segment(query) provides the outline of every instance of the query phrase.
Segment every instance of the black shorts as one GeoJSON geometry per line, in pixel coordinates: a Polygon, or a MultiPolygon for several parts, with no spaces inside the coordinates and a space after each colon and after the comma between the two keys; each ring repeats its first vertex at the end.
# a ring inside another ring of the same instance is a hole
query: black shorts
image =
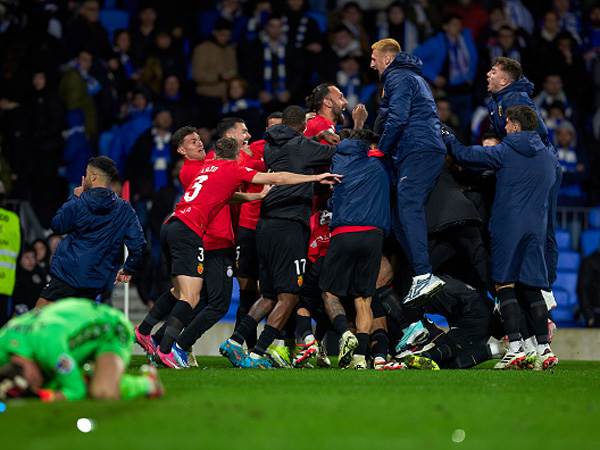
{"type": "Polygon", "coordinates": [[[236,276],[249,278],[258,279],[258,270],[259,264],[258,259],[256,239],[256,231],[245,227],[239,227],[237,238],[236,257],[236,276]]]}
{"type": "Polygon", "coordinates": [[[199,310],[208,304],[218,304],[223,306],[226,313],[228,310],[232,295],[234,270],[234,252],[232,248],[227,249],[222,249],[206,251],[204,282],[200,297],[199,310]]]}
{"type": "Polygon", "coordinates": [[[318,311],[323,310],[322,290],[319,287],[319,279],[323,262],[326,257],[319,257],[316,262],[313,263],[309,261],[300,293],[301,298],[298,306],[308,309],[313,315],[318,311]]]}
{"type": "Polygon", "coordinates": [[[83,298],[88,298],[92,300],[95,300],[97,296],[103,292],[103,289],[87,288],[76,288],[71,286],[58,278],[54,276],[50,275],[50,281],[45,285],[40,294],[41,298],[51,301],[55,301],[61,299],[70,297],[83,298]]]}
{"type": "Polygon", "coordinates": [[[299,294],[304,282],[304,275],[306,270],[309,232],[308,227],[299,222],[291,220],[271,218],[260,218],[257,228],[257,244],[259,263],[259,276],[261,293],[265,298],[275,299],[278,294],[282,293],[299,294]]]}
{"type": "Polygon", "coordinates": [[[205,270],[204,251],[202,238],[180,220],[175,217],[161,226],[160,236],[161,250],[169,275],[174,276],[183,275],[193,277],[203,277],[205,270]]]}
{"type": "Polygon", "coordinates": [[[371,297],[375,294],[377,277],[379,272],[382,254],[383,234],[380,230],[370,230],[368,231],[344,233],[333,236],[322,268],[319,285],[322,291],[331,293],[339,297],[371,297]]]}

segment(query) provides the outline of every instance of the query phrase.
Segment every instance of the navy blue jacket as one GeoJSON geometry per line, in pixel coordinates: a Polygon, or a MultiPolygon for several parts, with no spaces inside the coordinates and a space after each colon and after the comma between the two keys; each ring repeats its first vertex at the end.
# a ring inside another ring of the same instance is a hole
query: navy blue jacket
{"type": "Polygon", "coordinates": [[[385,234],[389,233],[391,224],[390,201],[390,177],[383,161],[377,158],[367,156],[369,146],[365,141],[354,139],[345,139],[338,144],[332,159],[331,169],[333,173],[343,175],[342,183],[335,185],[330,202],[332,210],[332,221],[330,225],[332,229],[342,226],[373,226],[382,230],[385,234]]]}
{"type": "Polygon", "coordinates": [[[521,77],[520,79],[513,82],[501,90],[493,94],[487,101],[487,106],[489,113],[491,123],[495,133],[501,137],[506,136],[505,126],[506,124],[506,112],[510,107],[519,106],[527,106],[533,109],[536,113],[538,120],[538,125],[537,132],[545,145],[549,145],[548,132],[540,112],[536,104],[531,98],[534,88],[534,84],[525,77],[521,77]]]}
{"type": "Polygon", "coordinates": [[[381,101],[377,123],[382,124],[381,129],[375,130],[381,137],[378,148],[386,154],[392,156],[395,162],[399,163],[409,154],[413,152],[437,152],[445,154],[446,149],[441,138],[440,131],[441,126],[436,107],[430,88],[422,75],[422,63],[420,59],[404,52],[400,52],[393,61],[385,70],[382,76],[382,81],[384,85],[384,95],[381,101]]]}
{"type": "Polygon", "coordinates": [[[550,149],[544,144],[536,131],[526,131],[507,135],[501,143],[492,147],[473,146],[467,147],[462,144],[452,135],[444,139],[450,146],[451,153],[460,165],[478,169],[496,169],[496,191],[489,228],[490,228],[492,252],[492,278],[496,283],[519,282],[530,286],[543,288],[548,286],[548,275],[545,256],[548,214],[550,203],[550,193],[556,180],[555,159],[550,149]]]}
{"type": "Polygon", "coordinates": [[[125,271],[131,274],[135,273],[141,265],[145,242],[143,231],[136,214],[131,206],[107,188],[93,188],[83,192],[80,197],[72,196],[59,210],[51,222],[51,227],[56,234],[69,234],[59,245],[51,261],[50,274],[75,288],[106,289],[112,285],[119,267],[124,244],[128,247],[129,255],[123,267],[125,271]]]}

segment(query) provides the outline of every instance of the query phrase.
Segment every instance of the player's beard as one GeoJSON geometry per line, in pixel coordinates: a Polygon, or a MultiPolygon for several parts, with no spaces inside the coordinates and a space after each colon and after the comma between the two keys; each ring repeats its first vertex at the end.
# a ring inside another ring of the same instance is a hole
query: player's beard
{"type": "Polygon", "coordinates": [[[343,113],[344,109],[335,109],[333,110],[332,111],[335,119],[335,123],[339,123],[342,122],[343,117],[343,113]]]}

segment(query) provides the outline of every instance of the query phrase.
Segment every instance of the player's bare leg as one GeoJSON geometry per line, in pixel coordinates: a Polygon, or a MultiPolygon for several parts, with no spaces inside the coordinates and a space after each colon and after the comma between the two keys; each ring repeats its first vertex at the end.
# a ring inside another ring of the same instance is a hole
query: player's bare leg
{"type": "Polygon", "coordinates": [[[53,302],[50,301],[44,298],[40,297],[37,301],[35,307],[35,309],[40,309],[53,303],[53,302]]]}

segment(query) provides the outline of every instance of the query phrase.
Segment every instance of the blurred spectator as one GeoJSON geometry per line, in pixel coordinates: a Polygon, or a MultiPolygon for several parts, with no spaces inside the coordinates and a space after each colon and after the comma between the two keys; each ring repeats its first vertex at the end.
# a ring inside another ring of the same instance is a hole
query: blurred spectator
{"type": "Polygon", "coordinates": [[[282,18],[283,28],[288,44],[296,49],[306,49],[313,53],[318,53],[322,50],[321,45],[321,33],[316,21],[307,14],[308,8],[308,4],[306,0],[287,0],[285,12],[282,18]]]}
{"type": "Polygon", "coordinates": [[[504,25],[498,30],[496,42],[492,44],[488,43],[488,62],[484,64],[486,67],[490,67],[492,61],[501,56],[510,58],[522,62],[522,49],[515,32],[509,25],[504,25]]]}
{"type": "Polygon", "coordinates": [[[583,56],[586,63],[587,68],[591,75],[594,87],[594,98],[593,107],[596,108],[600,105],[600,23],[600,5],[592,7],[588,15],[588,21],[584,41],[584,50],[585,52],[583,56]]]}
{"type": "Polygon", "coordinates": [[[161,67],[163,76],[167,74],[172,74],[176,75],[180,78],[184,77],[186,73],[186,65],[183,53],[174,45],[172,35],[166,31],[160,31],[156,33],[155,45],[155,49],[152,53],[159,60],[161,67]]]}
{"type": "Polygon", "coordinates": [[[505,15],[509,24],[515,29],[521,29],[530,36],[534,33],[534,24],[533,17],[531,13],[521,0],[503,0],[505,15]]]}
{"type": "Polygon", "coordinates": [[[49,249],[50,259],[52,258],[52,257],[55,253],[58,246],[62,240],[64,238],[60,235],[55,234],[51,234],[47,239],[49,249]]]}
{"type": "Polygon", "coordinates": [[[357,104],[361,103],[371,110],[375,110],[374,97],[377,91],[377,85],[373,83],[369,83],[365,78],[364,73],[361,69],[360,60],[354,56],[347,56],[340,61],[340,68],[337,73],[336,80],[336,85],[344,95],[348,103],[346,110],[351,111],[357,104]]]}
{"type": "Polygon", "coordinates": [[[371,43],[363,21],[364,17],[363,9],[361,7],[356,1],[350,1],[345,3],[340,12],[340,23],[346,27],[358,41],[363,54],[367,54],[370,53],[370,47],[371,43]]]}
{"type": "Polygon", "coordinates": [[[150,91],[153,95],[157,95],[161,92],[162,82],[164,75],[159,57],[151,55],[145,61],[139,72],[139,86],[150,91]]]}
{"type": "Polygon", "coordinates": [[[227,87],[227,100],[223,106],[221,113],[223,117],[238,117],[244,120],[251,135],[260,136],[263,130],[261,105],[259,101],[248,96],[247,93],[248,86],[245,80],[239,77],[235,77],[229,80],[227,87]]]}
{"type": "MultiPolygon", "coordinates": [[[[566,120],[565,109],[565,105],[560,101],[556,101],[548,105],[547,112],[546,111],[547,116],[544,121],[546,125],[548,132],[548,137],[550,142],[554,142],[555,138],[555,132],[558,127],[562,122],[566,120]]],[[[543,110],[541,114],[544,114],[543,110]]]]}
{"type": "Polygon", "coordinates": [[[464,136],[461,135],[461,131],[460,124],[458,117],[452,112],[451,105],[448,99],[444,97],[438,97],[436,100],[436,106],[439,118],[442,124],[448,127],[454,131],[458,138],[462,141],[464,136]]]}
{"type": "Polygon", "coordinates": [[[587,327],[600,327],[600,248],[593,253],[582,260],[580,265],[577,286],[577,294],[581,311],[587,327]]]}
{"type": "Polygon", "coordinates": [[[416,49],[414,54],[423,60],[423,76],[437,88],[445,92],[452,106],[452,110],[457,114],[460,122],[461,131],[465,135],[469,127],[473,110],[473,103],[472,87],[476,74],[478,58],[477,51],[469,30],[463,29],[461,19],[456,16],[448,16],[444,21],[443,30],[427,40],[416,49]]]}
{"type": "Polygon", "coordinates": [[[569,32],[574,38],[578,45],[582,45],[582,40],[581,36],[582,32],[582,28],[580,18],[578,15],[571,11],[571,7],[570,0],[553,0],[553,9],[556,13],[558,17],[561,30],[569,32]]]}
{"type": "Polygon", "coordinates": [[[181,83],[179,78],[175,75],[169,75],[164,80],[162,94],[157,103],[157,109],[168,109],[172,115],[173,123],[172,129],[177,129],[183,126],[195,123],[195,109],[193,104],[189,101],[188,96],[183,95],[181,91],[181,83]]]}
{"type": "MultiPolygon", "coordinates": [[[[226,97],[227,81],[237,75],[238,69],[236,54],[236,48],[231,44],[232,28],[231,22],[225,19],[219,19],[215,25],[212,34],[212,39],[199,44],[193,51],[192,62],[192,76],[196,84],[196,92],[198,96],[198,102],[201,106],[199,113],[199,125],[215,127],[222,104],[226,97]]],[[[249,64],[257,65],[259,61],[255,60],[249,64]]]]}
{"type": "Polygon", "coordinates": [[[258,91],[258,98],[266,111],[270,112],[282,109],[291,102],[299,101],[303,96],[306,89],[305,83],[306,63],[301,57],[302,53],[293,47],[286,44],[286,39],[281,16],[272,15],[267,21],[264,29],[260,34],[258,40],[246,44],[238,50],[240,73],[245,80],[258,91]]]}
{"type": "Polygon", "coordinates": [[[128,30],[122,29],[115,31],[113,41],[114,39],[113,52],[114,56],[119,60],[120,64],[123,69],[125,77],[129,80],[132,79],[138,79],[139,75],[136,67],[130,55],[131,51],[131,36],[128,30]]]}
{"type": "Polygon", "coordinates": [[[558,201],[559,205],[572,206],[582,206],[585,202],[585,193],[583,189],[583,183],[586,177],[585,155],[577,147],[577,135],[575,129],[571,123],[567,121],[560,123],[555,131],[555,144],[558,155],[558,159],[563,171],[563,176],[558,201]]]}
{"type": "Polygon", "coordinates": [[[33,242],[32,246],[35,252],[35,257],[37,265],[43,273],[44,277],[49,273],[50,261],[50,251],[48,243],[43,239],[38,239],[33,242]]]}
{"type": "Polygon", "coordinates": [[[440,7],[434,0],[411,0],[408,4],[410,9],[407,13],[408,17],[417,25],[421,38],[427,38],[434,34],[435,30],[438,29],[441,24],[440,7]]]}
{"type": "Polygon", "coordinates": [[[480,34],[486,26],[488,19],[488,13],[480,3],[479,1],[467,0],[456,0],[445,7],[445,13],[448,14],[455,15],[461,18],[464,27],[470,30],[475,40],[478,40],[480,34]]]}
{"type": "Polygon", "coordinates": [[[377,40],[388,38],[394,39],[400,44],[403,51],[412,53],[419,43],[419,32],[415,24],[407,18],[406,9],[403,2],[399,1],[394,1],[387,7],[385,16],[378,25],[377,40]]]}
{"type": "Polygon", "coordinates": [[[0,228],[0,327],[5,324],[12,315],[12,311],[10,299],[14,292],[15,288],[18,257],[21,246],[21,225],[19,216],[13,212],[4,209],[5,192],[0,192],[0,220],[2,224],[0,228]]]}
{"type": "Polygon", "coordinates": [[[148,56],[151,52],[154,46],[156,35],[156,23],[157,17],[156,10],[150,6],[145,6],[140,9],[136,20],[132,21],[134,25],[132,26],[131,35],[131,54],[133,61],[134,67],[142,67],[148,56]]]}
{"type": "Polygon", "coordinates": [[[67,47],[68,57],[75,57],[81,49],[85,49],[95,56],[105,59],[110,55],[110,45],[107,33],[99,21],[99,12],[100,8],[99,1],[95,0],[85,0],[78,9],[77,16],[67,27],[65,37],[65,42],[67,47]]]}
{"type": "Polygon", "coordinates": [[[569,101],[563,89],[563,83],[560,75],[556,74],[548,74],[545,79],[543,86],[543,90],[534,98],[534,101],[540,110],[542,116],[546,121],[550,115],[550,107],[554,105],[556,101],[561,102],[565,116],[569,120],[572,116],[573,112],[569,101]]]}
{"type": "Polygon", "coordinates": [[[582,56],[572,35],[567,32],[562,32],[556,37],[555,44],[559,54],[559,59],[556,68],[557,72],[561,75],[564,83],[567,96],[571,98],[575,104],[579,106],[583,104],[586,93],[580,87],[588,85],[589,79],[582,56]]]}
{"type": "Polygon", "coordinates": [[[47,282],[47,277],[43,270],[37,265],[36,258],[36,252],[32,246],[26,245],[23,249],[20,256],[17,271],[15,289],[13,295],[13,301],[15,313],[19,315],[33,309],[36,303],[42,289],[47,282]]]}
{"type": "Polygon", "coordinates": [[[142,133],[135,142],[127,160],[125,171],[125,178],[131,181],[131,202],[144,228],[147,222],[149,207],[148,203],[151,199],[153,194],[168,184],[169,180],[169,170],[177,155],[171,148],[170,144],[172,124],[172,115],[167,109],[155,111],[153,125],[149,130],[142,133]]]}
{"type": "Polygon", "coordinates": [[[273,12],[271,2],[267,0],[257,0],[248,14],[248,19],[244,28],[243,34],[246,41],[252,41],[258,38],[258,34],[263,28],[267,20],[273,12]]]}
{"type": "Polygon", "coordinates": [[[248,19],[243,13],[241,2],[238,0],[219,0],[216,7],[200,13],[198,20],[198,37],[202,40],[211,39],[216,24],[223,18],[232,24],[232,36],[231,38],[233,42],[241,42],[248,19]]]}
{"type": "Polygon", "coordinates": [[[486,46],[495,44],[497,39],[497,35],[501,27],[506,26],[510,26],[507,20],[505,15],[504,10],[501,6],[495,6],[490,10],[487,25],[482,29],[479,37],[479,41],[486,46]]]}

